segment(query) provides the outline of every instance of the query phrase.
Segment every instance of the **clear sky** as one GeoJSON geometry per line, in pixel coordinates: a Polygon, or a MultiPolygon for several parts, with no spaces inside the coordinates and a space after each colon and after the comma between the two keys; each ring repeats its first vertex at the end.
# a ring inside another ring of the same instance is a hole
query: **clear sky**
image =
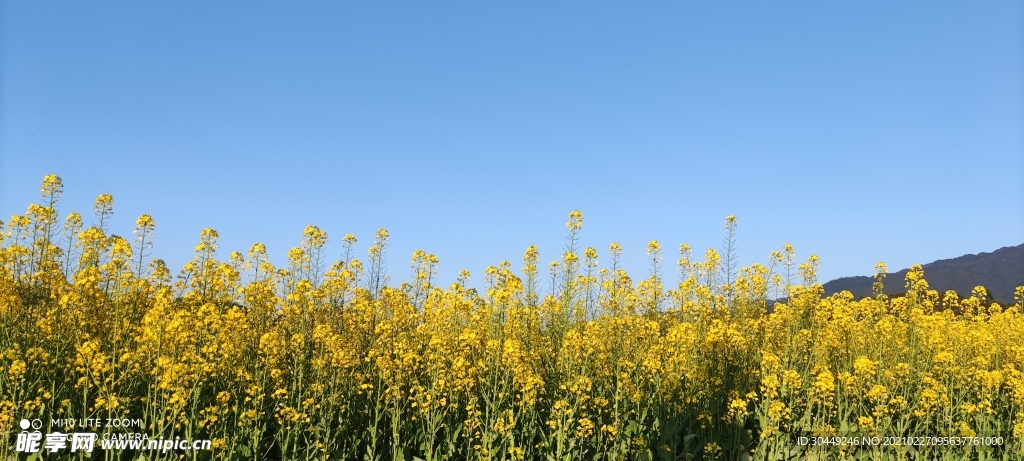
{"type": "Polygon", "coordinates": [[[317,224],[331,235],[330,252],[338,256],[344,233],[356,233],[363,256],[377,227],[390,229],[389,271],[395,281],[408,280],[410,255],[417,248],[439,255],[441,283],[452,283],[459,269],[469,269],[478,284],[484,268],[508,258],[517,268],[527,245],[537,244],[543,263],[560,257],[569,210],[584,212],[583,245],[597,247],[605,264],[608,244],[619,241],[634,279],[645,276],[645,246],[653,238],[665,246],[666,275],[671,277],[679,243],[689,242],[697,252],[721,246],[723,219],[737,214],[740,263],[765,262],[770,252],[790,241],[802,258],[814,252],[822,258],[820,279],[869,274],[880,259],[892,269],[1024,243],[1024,12],[1020,1],[696,2],[60,2],[0,0],[0,220],[22,212],[38,195],[41,176],[56,172],[66,183],[62,215],[75,210],[88,216],[96,194],[115,196],[113,233],[129,236],[136,216],[149,212],[157,222],[155,253],[176,270],[189,259],[203,227],[219,230],[222,256],[263,241],[278,264],[308,224],[317,224]]]}

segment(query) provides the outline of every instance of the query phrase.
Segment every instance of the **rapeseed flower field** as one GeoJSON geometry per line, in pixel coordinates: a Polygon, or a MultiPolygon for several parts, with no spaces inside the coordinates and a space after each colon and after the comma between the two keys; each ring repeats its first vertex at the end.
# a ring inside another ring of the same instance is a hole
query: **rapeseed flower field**
{"type": "MultiPolygon", "coordinates": [[[[384,270],[390,234],[382,228],[363,251],[355,235],[344,235],[342,258],[329,264],[327,231],[307,226],[283,268],[271,264],[265,245],[256,243],[246,252],[218,253],[218,232],[203,229],[192,260],[177,274],[151,255],[157,224],[148,214],[137,218],[133,240],[113,235],[107,225],[115,202],[109,194],[97,197],[92,220],[75,213],[57,215],[64,184],[53,174],[42,180],[42,202],[0,226],[0,435],[0,459],[75,459],[360,460],[629,460],[1024,459],[1024,287],[1018,287],[1015,305],[986,304],[983,287],[966,297],[931,290],[919,265],[903,280],[885,280],[885,265],[877,267],[876,296],[858,300],[846,292],[826,297],[816,279],[819,258],[800,259],[788,244],[760,264],[739,268],[729,250],[696,256],[688,245],[680,245],[675,267],[665,267],[666,247],[653,240],[647,248],[651,271],[636,279],[620,267],[621,246],[613,243],[605,250],[578,247],[584,219],[579,210],[569,214],[565,252],[545,267],[535,246],[527,248],[520,264],[505,260],[483,272],[484,290],[470,288],[468,271],[449,287],[437,284],[438,256],[417,250],[411,257],[411,279],[395,284],[384,270]],[[153,439],[209,439],[210,449],[157,451],[103,448],[25,453],[14,449],[24,421],[39,421],[41,433],[71,432],[80,420],[138,421],[137,428],[95,427],[100,436],[138,431],[153,439]],[[906,296],[883,296],[883,283],[905,285],[906,296]]],[[[727,243],[735,237],[737,222],[731,215],[724,223],[727,243]]]]}

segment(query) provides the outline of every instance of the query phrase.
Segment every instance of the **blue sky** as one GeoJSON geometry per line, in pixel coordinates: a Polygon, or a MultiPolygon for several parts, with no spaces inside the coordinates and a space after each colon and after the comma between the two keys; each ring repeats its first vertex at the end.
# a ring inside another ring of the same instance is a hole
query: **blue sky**
{"type": "Polygon", "coordinates": [[[1024,243],[1024,13],[1020,2],[554,2],[301,2],[25,2],[0,0],[0,220],[21,212],[37,198],[41,176],[56,172],[66,183],[62,212],[88,212],[97,193],[115,196],[114,234],[129,235],[136,216],[149,212],[157,222],[155,254],[176,269],[188,260],[203,226],[219,230],[223,255],[261,240],[280,264],[307,224],[317,224],[333,237],[328,250],[338,256],[344,233],[357,234],[363,255],[378,226],[390,229],[389,271],[395,280],[408,279],[411,252],[419,248],[440,256],[440,282],[450,283],[464,267],[480,282],[483,268],[508,258],[516,268],[527,245],[537,244],[544,262],[560,257],[569,210],[584,212],[583,245],[599,248],[604,263],[610,242],[622,243],[625,262],[636,279],[645,275],[645,244],[655,238],[665,246],[666,275],[672,276],[677,245],[688,241],[698,252],[721,245],[723,219],[737,214],[740,263],[764,262],[769,252],[790,241],[802,258],[814,252],[822,258],[821,279],[871,273],[874,263],[883,259],[891,269],[1024,243]]]}

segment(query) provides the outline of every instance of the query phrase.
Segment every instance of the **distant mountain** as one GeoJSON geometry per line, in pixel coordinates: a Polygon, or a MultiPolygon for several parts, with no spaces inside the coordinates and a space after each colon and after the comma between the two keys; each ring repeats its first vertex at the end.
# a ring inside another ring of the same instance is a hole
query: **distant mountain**
{"type": "MultiPolygon", "coordinates": [[[[1004,305],[1013,304],[1015,287],[1024,285],[1024,243],[1018,246],[1001,248],[992,252],[966,255],[951,259],[940,260],[923,265],[924,274],[930,288],[943,293],[947,290],[955,290],[961,298],[970,296],[973,289],[979,285],[984,286],[992,298],[1004,305]]],[[[825,294],[829,295],[843,291],[848,291],[858,298],[872,295],[873,277],[863,276],[837,278],[824,284],[825,294]]],[[[908,268],[897,272],[888,274],[885,280],[885,293],[890,294],[905,293],[905,278],[908,268]]]]}

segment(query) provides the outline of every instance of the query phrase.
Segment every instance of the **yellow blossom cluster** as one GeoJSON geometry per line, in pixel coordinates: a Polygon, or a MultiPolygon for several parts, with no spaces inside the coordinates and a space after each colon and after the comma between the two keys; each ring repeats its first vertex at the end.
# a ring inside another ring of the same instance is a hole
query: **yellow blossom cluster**
{"type": "MultiPolygon", "coordinates": [[[[412,280],[393,287],[386,272],[389,232],[378,230],[363,262],[355,257],[356,236],[345,234],[340,259],[329,264],[329,234],[315,225],[304,228],[300,245],[287,252],[287,268],[271,264],[266,246],[256,243],[246,252],[219,253],[218,232],[203,229],[193,257],[176,278],[151,252],[158,224],[150,214],[137,218],[132,242],[107,229],[115,204],[110,194],[96,198],[92,224],[78,213],[58,217],[64,183],[52,174],[43,179],[42,202],[0,225],[0,434],[14,441],[21,419],[41,419],[51,432],[70,428],[49,426],[67,418],[129,418],[151,437],[214,440],[213,451],[189,453],[194,459],[423,460],[844,459],[1024,459],[1024,286],[1013,305],[992,304],[981,286],[965,297],[931,290],[919,265],[907,274],[905,296],[883,296],[885,265],[879,265],[875,296],[857,300],[847,292],[825,297],[815,278],[820,260],[813,255],[800,264],[791,245],[769,255],[767,263],[736,268],[731,246],[696,259],[689,244],[680,245],[677,282],[664,275],[661,243],[651,240],[646,249],[651,272],[635,280],[619,266],[624,247],[613,242],[605,258],[593,247],[581,248],[583,214],[573,210],[566,224],[568,245],[543,274],[538,247],[528,246],[519,272],[506,260],[483,271],[483,291],[470,287],[467,270],[448,288],[437,284],[438,257],[423,250],[411,255],[412,280]],[[798,441],[807,436],[884,437],[956,436],[995,440],[953,451],[946,447],[916,447],[913,452],[883,446],[811,447],[798,441]]],[[[735,237],[737,218],[726,218],[727,243],[735,237]]],[[[0,458],[12,458],[12,444],[0,444],[0,458]]]]}

